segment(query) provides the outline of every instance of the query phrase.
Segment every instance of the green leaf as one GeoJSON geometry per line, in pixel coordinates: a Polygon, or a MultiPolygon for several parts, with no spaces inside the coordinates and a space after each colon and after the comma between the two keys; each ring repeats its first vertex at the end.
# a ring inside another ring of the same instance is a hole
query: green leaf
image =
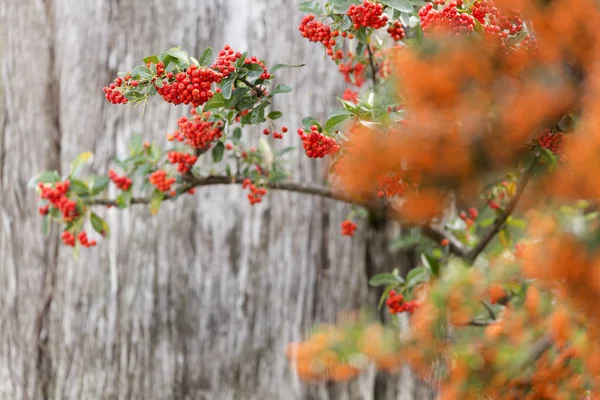
{"type": "Polygon", "coordinates": [[[223,157],[225,150],[225,146],[223,142],[218,142],[212,150],[211,155],[212,153],[212,158],[214,163],[221,161],[223,157]]]}
{"type": "Polygon", "coordinates": [[[262,66],[256,63],[251,63],[253,64],[246,64],[245,66],[248,70],[247,77],[252,80],[257,78],[261,76],[264,72],[262,66]]]}
{"type": "Polygon", "coordinates": [[[233,132],[233,137],[236,139],[240,139],[242,135],[242,129],[240,127],[236,127],[233,132]]]}
{"type": "Polygon", "coordinates": [[[388,285],[382,294],[378,305],[378,309],[381,309],[389,295],[389,294],[393,288],[394,289],[397,285],[395,284],[392,284],[388,285]]]}
{"type": "Polygon", "coordinates": [[[315,118],[311,117],[305,117],[302,121],[303,127],[304,125],[305,130],[310,131],[310,127],[313,125],[316,125],[319,131],[322,131],[322,128],[318,121],[315,118]]]}
{"type": "Polygon", "coordinates": [[[289,174],[284,171],[280,170],[275,170],[277,171],[272,171],[269,175],[269,180],[271,183],[275,183],[283,181],[287,179],[289,174]]]}
{"type": "Polygon", "coordinates": [[[281,64],[277,64],[270,69],[270,73],[273,75],[274,73],[280,69],[289,68],[299,68],[305,66],[305,64],[294,64],[296,65],[283,64],[279,63],[281,64]]]}
{"type": "Polygon", "coordinates": [[[282,117],[282,112],[278,111],[273,111],[268,114],[268,118],[272,120],[276,120],[282,117]]]}
{"type": "Polygon", "coordinates": [[[93,228],[97,232],[104,237],[108,237],[110,234],[110,230],[108,225],[105,220],[104,220],[92,211],[90,215],[90,220],[93,228]]]}
{"type": "Polygon", "coordinates": [[[206,111],[223,107],[225,105],[226,101],[222,93],[215,93],[213,97],[204,105],[204,111],[206,111]]]}
{"type": "Polygon", "coordinates": [[[43,217],[42,226],[42,231],[44,235],[48,235],[50,230],[50,216],[49,214],[43,217]]]}
{"type": "Polygon", "coordinates": [[[436,259],[432,256],[428,254],[423,253],[421,254],[422,260],[425,265],[435,276],[439,276],[440,266],[439,260],[436,259]]]}
{"type": "Polygon", "coordinates": [[[69,191],[70,191],[78,195],[82,195],[84,196],[89,194],[90,192],[88,187],[85,182],[82,181],[77,179],[71,179],[70,182],[69,191]]]}
{"type": "Polygon", "coordinates": [[[383,286],[384,285],[397,284],[402,283],[401,277],[397,277],[390,273],[378,273],[373,276],[369,279],[368,284],[373,287],[383,286]]]}
{"type": "Polygon", "coordinates": [[[409,0],[379,0],[379,2],[392,8],[400,11],[409,13],[413,11],[413,6],[409,0]]]}
{"type": "Polygon", "coordinates": [[[479,223],[480,227],[482,227],[484,228],[489,226],[493,224],[496,219],[495,217],[490,217],[483,220],[479,223]]]}
{"type": "Polygon", "coordinates": [[[266,107],[267,103],[265,102],[266,103],[262,103],[252,111],[251,115],[250,120],[252,124],[256,124],[261,123],[266,121],[264,117],[264,111],[266,107]]]}
{"type": "Polygon", "coordinates": [[[116,198],[117,207],[122,209],[127,207],[130,205],[132,197],[132,190],[128,190],[123,192],[116,198]]]}
{"type": "Polygon", "coordinates": [[[317,14],[321,14],[322,12],[319,2],[313,1],[306,1],[299,4],[298,9],[300,11],[308,13],[317,14]]]}
{"type": "Polygon", "coordinates": [[[212,47],[207,47],[203,52],[199,59],[198,58],[199,66],[204,67],[208,66],[211,63],[214,51],[213,51],[212,47]]]}
{"type": "Polygon", "coordinates": [[[153,55],[149,56],[148,56],[143,59],[144,63],[158,64],[160,61],[158,57],[159,56],[153,55]]]}
{"type": "Polygon", "coordinates": [[[283,84],[280,84],[275,87],[275,88],[270,94],[270,96],[275,96],[273,95],[284,93],[288,93],[292,91],[292,88],[288,86],[283,84]]]}
{"type": "Polygon", "coordinates": [[[167,51],[166,54],[180,61],[180,64],[189,65],[190,63],[189,57],[187,53],[184,52],[177,48],[174,48],[167,51]]]}
{"type": "Polygon", "coordinates": [[[230,99],[232,95],[233,88],[233,84],[237,77],[237,73],[232,73],[220,83],[221,91],[222,96],[226,99],[230,99]]]}
{"type": "Polygon", "coordinates": [[[133,156],[142,152],[144,148],[143,145],[143,140],[142,136],[138,134],[135,134],[130,137],[129,142],[129,146],[130,152],[133,156]]]}
{"type": "Polygon", "coordinates": [[[107,188],[110,181],[110,179],[106,176],[99,176],[94,178],[92,184],[91,193],[92,195],[96,195],[98,194],[107,188]]]}
{"type": "Polygon", "coordinates": [[[419,283],[427,281],[429,277],[429,271],[426,267],[422,266],[423,267],[418,267],[411,270],[407,275],[406,280],[406,284],[408,288],[413,287],[419,283]]]}
{"type": "Polygon", "coordinates": [[[84,152],[80,154],[71,162],[70,167],[70,174],[72,175],[76,175],[80,168],[93,157],[93,153],[88,151],[89,152],[84,152]]]}
{"type": "Polygon", "coordinates": [[[32,188],[36,186],[37,184],[42,183],[57,183],[61,181],[61,177],[57,171],[46,171],[41,173],[40,173],[35,176],[29,181],[28,186],[32,188]]]}
{"type": "Polygon", "coordinates": [[[157,215],[160,209],[162,203],[164,199],[164,193],[158,190],[153,193],[149,206],[151,215],[157,215]]]}
{"type": "Polygon", "coordinates": [[[485,36],[485,32],[484,28],[480,22],[476,19],[474,19],[475,24],[474,29],[475,32],[482,36],[485,36]]]}
{"type": "Polygon", "coordinates": [[[153,75],[152,70],[144,65],[138,65],[132,69],[131,74],[134,79],[138,78],[141,79],[148,79],[152,78],[153,75]]]}
{"type": "Polygon", "coordinates": [[[331,117],[326,121],[324,130],[326,131],[324,132],[330,132],[334,130],[334,129],[350,118],[350,114],[339,114],[341,115],[336,115],[331,117]]]}
{"type": "Polygon", "coordinates": [[[520,229],[526,229],[527,225],[526,221],[522,219],[515,218],[511,216],[510,215],[507,219],[507,225],[520,229]]]}

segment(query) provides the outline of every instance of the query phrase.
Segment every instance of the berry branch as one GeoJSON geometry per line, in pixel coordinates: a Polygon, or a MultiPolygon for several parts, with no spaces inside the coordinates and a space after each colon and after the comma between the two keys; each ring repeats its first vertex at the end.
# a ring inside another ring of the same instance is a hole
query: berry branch
{"type": "Polygon", "coordinates": [[[474,248],[466,254],[466,259],[471,265],[485,249],[487,246],[502,229],[510,216],[516,207],[529,181],[532,176],[539,159],[539,155],[536,154],[531,164],[524,173],[518,185],[515,193],[511,200],[503,211],[495,220],[492,226],[489,230],[474,248]]]}

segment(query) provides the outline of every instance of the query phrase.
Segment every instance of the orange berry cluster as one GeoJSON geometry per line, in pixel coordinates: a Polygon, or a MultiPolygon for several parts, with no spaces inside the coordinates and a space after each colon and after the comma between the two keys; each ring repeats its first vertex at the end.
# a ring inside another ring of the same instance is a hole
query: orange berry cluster
{"type": "Polygon", "coordinates": [[[125,191],[129,190],[132,184],[132,180],[126,176],[120,176],[112,169],[110,169],[108,175],[110,179],[114,182],[117,187],[118,188],[125,191]]]}
{"type": "Polygon", "coordinates": [[[341,234],[344,236],[350,236],[350,237],[354,236],[355,232],[357,228],[357,224],[353,222],[350,220],[344,220],[341,224],[341,234]]]}
{"type": "Polygon", "coordinates": [[[310,158],[322,158],[326,155],[336,153],[341,147],[336,142],[334,138],[326,136],[318,131],[318,127],[316,125],[312,125],[308,134],[300,127],[297,132],[303,142],[303,147],[307,156],[310,158]]]}
{"type": "Polygon", "coordinates": [[[194,149],[201,149],[206,147],[212,142],[218,139],[222,136],[222,121],[215,123],[207,121],[208,113],[204,116],[194,115],[190,120],[186,117],[181,117],[178,121],[178,125],[179,129],[172,134],[167,136],[168,140],[176,140],[180,142],[184,141],[194,149]]]}
{"type": "MultiPolygon", "coordinates": [[[[40,199],[47,200],[61,212],[65,221],[71,221],[78,216],[76,209],[76,201],[68,198],[67,195],[70,185],[70,180],[64,180],[66,181],[56,183],[54,187],[40,183],[38,186],[41,191],[40,199]]],[[[45,213],[46,215],[49,210],[45,208],[40,210],[40,214],[45,213]]]]}
{"type": "Polygon", "coordinates": [[[252,205],[262,202],[262,197],[267,194],[267,189],[263,188],[259,188],[254,185],[250,179],[246,178],[241,185],[243,189],[249,188],[250,192],[247,197],[251,205],[252,205]]]}
{"type": "Polygon", "coordinates": [[[225,77],[229,76],[233,72],[235,71],[235,61],[243,56],[240,52],[235,52],[229,45],[225,45],[223,49],[219,53],[217,58],[215,62],[212,66],[212,68],[218,71],[225,77]]]}
{"type": "Polygon", "coordinates": [[[208,101],[214,94],[211,89],[213,83],[219,83],[223,78],[223,73],[207,68],[199,68],[193,64],[184,72],[180,72],[175,76],[175,80],[169,83],[169,81],[164,82],[162,87],[157,88],[157,92],[162,96],[164,100],[175,105],[184,104],[190,104],[197,107],[208,101]]]}
{"type": "Polygon", "coordinates": [[[408,183],[402,181],[402,179],[400,175],[396,173],[392,173],[384,175],[378,178],[378,188],[377,196],[380,197],[388,196],[389,197],[398,196],[402,196],[407,188],[409,187],[408,183]]]}
{"type": "Polygon", "coordinates": [[[396,21],[388,27],[387,31],[390,35],[394,41],[398,41],[402,40],[405,36],[405,32],[402,25],[399,21],[396,21]]]}
{"type": "Polygon", "coordinates": [[[171,186],[176,182],[176,178],[167,178],[167,174],[166,171],[160,169],[150,174],[149,179],[150,183],[156,186],[158,190],[163,192],[167,192],[171,190],[171,186]]]}
{"type": "Polygon", "coordinates": [[[351,5],[348,10],[347,13],[354,25],[354,29],[357,30],[363,27],[372,27],[370,28],[378,29],[386,25],[388,19],[387,15],[383,15],[383,5],[366,0],[360,5],[351,5]]]}
{"type": "Polygon", "coordinates": [[[198,158],[197,156],[191,154],[174,151],[168,152],[168,159],[171,164],[178,164],[177,167],[178,172],[184,174],[190,171],[192,167],[196,162],[198,158]]]}
{"type": "Polygon", "coordinates": [[[474,220],[477,219],[478,215],[478,210],[473,207],[468,210],[468,216],[466,212],[462,211],[459,213],[459,217],[466,223],[467,227],[471,227],[474,223],[474,220]]]}
{"type": "Polygon", "coordinates": [[[400,293],[398,293],[394,290],[391,290],[387,299],[386,304],[388,308],[388,312],[391,314],[406,312],[410,313],[414,312],[415,309],[419,307],[419,303],[415,300],[405,302],[404,296],[400,293]]]}

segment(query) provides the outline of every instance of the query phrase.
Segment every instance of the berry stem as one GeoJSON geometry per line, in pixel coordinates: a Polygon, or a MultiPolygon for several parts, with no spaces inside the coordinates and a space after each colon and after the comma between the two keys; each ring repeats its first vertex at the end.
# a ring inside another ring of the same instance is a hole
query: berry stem
{"type": "Polygon", "coordinates": [[[375,92],[377,85],[377,69],[375,65],[373,54],[370,44],[367,44],[367,49],[369,57],[369,62],[371,69],[371,77],[373,84],[373,89],[375,92]]]}

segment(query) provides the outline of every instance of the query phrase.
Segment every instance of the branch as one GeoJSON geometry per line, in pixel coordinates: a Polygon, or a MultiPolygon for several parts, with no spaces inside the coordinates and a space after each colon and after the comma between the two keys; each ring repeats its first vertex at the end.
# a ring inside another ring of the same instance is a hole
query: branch
{"type": "MultiPolygon", "coordinates": [[[[383,207],[353,199],[324,186],[304,183],[292,182],[281,182],[277,183],[269,183],[265,186],[270,189],[313,195],[363,207],[370,211],[377,212],[382,212],[383,207]]],[[[468,253],[460,241],[450,234],[438,228],[431,225],[422,227],[422,233],[434,241],[438,243],[445,239],[449,240],[451,252],[464,259],[468,253]]],[[[197,187],[216,185],[242,184],[245,179],[238,177],[216,176],[211,175],[206,177],[186,177],[187,186],[185,190],[197,187]]],[[[102,206],[117,206],[117,201],[113,199],[95,199],[88,204],[102,206]]],[[[133,197],[129,204],[149,204],[151,201],[151,197],[133,197]]],[[[179,196],[165,195],[165,200],[172,200],[179,196]]]]}
{"type": "Polygon", "coordinates": [[[536,341],[532,346],[529,354],[525,364],[534,364],[542,355],[546,351],[551,347],[554,342],[551,335],[547,334],[536,341]]]}
{"type": "Polygon", "coordinates": [[[371,77],[373,82],[373,89],[374,91],[377,85],[377,68],[376,68],[371,47],[369,44],[366,45],[369,57],[369,62],[371,67],[372,75],[371,77]]]}
{"type": "Polygon", "coordinates": [[[515,194],[503,212],[498,216],[490,229],[480,241],[475,248],[474,248],[467,254],[466,258],[469,263],[473,263],[476,259],[483,251],[496,235],[500,232],[509,216],[511,215],[519,201],[523,192],[529,181],[537,164],[538,156],[536,156],[528,169],[524,173],[520,182],[519,183],[515,194]]]}
{"type": "Polygon", "coordinates": [[[462,258],[466,258],[468,255],[468,251],[465,247],[455,236],[450,233],[446,232],[441,228],[432,225],[428,225],[421,228],[423,234],[437,243],[441,243],[444,239],[448,240],[449,244],[450,251],[454,254],[462,258]]]}
{"type": "Polygon", "coordinates": [[[247,86],[253,89],[257,93],[257,97],[261,98],[264,93],[263,89],[258,87],[250,82],[245,78],[241,77],[235,78],[247,86]]]}

